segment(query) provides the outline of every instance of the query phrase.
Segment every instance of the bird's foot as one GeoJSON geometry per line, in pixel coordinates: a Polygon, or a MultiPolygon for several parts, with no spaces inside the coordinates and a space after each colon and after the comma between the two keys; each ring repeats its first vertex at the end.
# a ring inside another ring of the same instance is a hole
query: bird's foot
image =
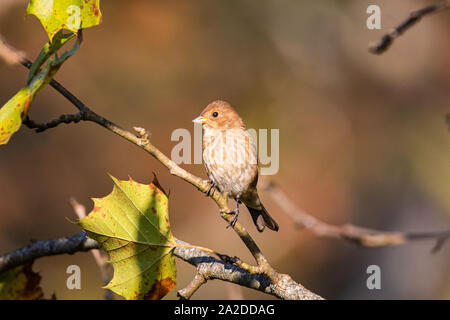
{"type": "Polygon", "coordinates": [[[232,219],[229,224],[228,224],[226,228],[230,228],[229,227],[235,228],[234,227],[238,219],[238,212],[237,212],[234,210],[230,212],[227,214],[232,214],[234,215],[232,219]]]}
{"type": "Polygon", "coordinates": [[[238,219],[239,213],[239,205],[241,202],[238,198],[236,201],[236,209],[228,213],[229,214],[233,214],[234,216],[227,227],[227,228],[231,227],[235,228],[234,227],[238,219]]]}
{"type": "Polygon", "coordinates": [[[208,189],[205,194],[205,196],[210,197],[208,196],[213,196],[215,191],[217,190],[217,188],[216,184],[212,181],[209,182],[211,183],[208,189]]]}

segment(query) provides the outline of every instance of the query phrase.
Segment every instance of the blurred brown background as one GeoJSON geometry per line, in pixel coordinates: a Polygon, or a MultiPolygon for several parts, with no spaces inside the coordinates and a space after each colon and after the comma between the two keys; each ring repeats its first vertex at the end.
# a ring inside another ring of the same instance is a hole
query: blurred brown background
{"type": "MultiPolygon", "coordinates": [[[[434,231],[448,229],[450,216],[450,134],[445,124],[445,114],[450,111],[450,11],[426,18],[397,40],[383,56],[368,54],[367,46],[405,18],[410,11],[423,7],[433,1],[341,1],[254,0],[200,1],[110,1],[101,2],[103,22],[100,26],[86,30],[84,45],[63,67],[55,77],[95,111],[125,128],[142,125],[151,131],[153,143],[168,155],[176,143],[169,140],[175,128],[193,129],[191,121],[211,101],[220,98],[231,102],[251,128],[280,128],[280,171],[274,178],[299,207],[328,222],[338,224],[349,222],[370,228],[405,231],[434,231]],[[371,31],[366,28],[366,10],[369,4],[379,4],[382,11],[382,30],[371,31]]],[[[90,197],[103,197],[111,191],[112,183],[106,172],[125,180],[129,174],[138,182],[149,183],[155,170],[162,185],[171,191],[170,214],[174,235],[183,240],[252,261],[245,247],[219,216],[215,204],[186,183],[172,176],[150,156],[95,124],[82,123],[60,126],[40,134],[23,127],[0,152],[0,254],[28,244],[30,239],[49,239],[73,234],[81,230],[66,220],[76,218],[67,200],[73,196],[91,209],[90,197]]],[[[262,191],[261,196],[267,209],[280,225],[280,232],[257,233],[246,211],[240,217],[275,268],[290,275],[310,289],[329,299],[361,299],[450,298],[450,246],[446,246],[437,254],[430,254],[433,242],[417,242],[398,247],[374,249],[360,248],[346,242],[318,238],[305,231],[295,229],[289,216],[262,191]],[[366,268],[372,264],[380,265],[382,274],[382,290],[368,290],[366,268]]],[[[55,292],[58,299],[103,299],[102,278],[90,253],[39,259],[33,268],[41,273],[46,297],[55,292]],[[66,289],[66,267],[71,264],[80,265],[82,272],[82,290],[66,289]]],[[[33,60],[48,37],[36,17],[24,17],[26,2],[2,0],[0,4],[0,32],[10,44],[26,52],[33,60]]],[[[45,121],[61,114],[75,112],[74,107],[49,86],[41,92],[32,107],[30,116],[37,121],[45,121]]],[[[7,66],[2,62],[0,66],[0,104],[4,104],[25,84],[27,72],[24,68],[7,66]]],[[[226,283],[211,280],[194,295],[198,299],[227,299],[232,291],[226,283]]],[[[184,287],[194,275],[195,269],[178,259],[178,289],[184,287]]],[[[266,299],[271,297],[249,289],[242,289],[243,298],[266,299]]],[[[187,170],[206,178],[203,165],[183,165],[187,170]]],[[[175,298],[175,289],[167,298],[175,298]]]]}

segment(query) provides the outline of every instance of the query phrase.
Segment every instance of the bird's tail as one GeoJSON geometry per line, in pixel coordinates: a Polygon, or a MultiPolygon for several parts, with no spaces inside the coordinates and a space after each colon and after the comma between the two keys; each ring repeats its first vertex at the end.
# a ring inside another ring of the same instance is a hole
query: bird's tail
{"type": "Polygon", "coordinates": [[[262,204],[261,205],[261,209],[255,209],[248,206],[247,207],[252,217],[254,223],[258,231],[261,232],[265,229],[266,226],[270,229],[274,231],[278,231],[279,227],[275,220],[271,217],[262,204]]]}

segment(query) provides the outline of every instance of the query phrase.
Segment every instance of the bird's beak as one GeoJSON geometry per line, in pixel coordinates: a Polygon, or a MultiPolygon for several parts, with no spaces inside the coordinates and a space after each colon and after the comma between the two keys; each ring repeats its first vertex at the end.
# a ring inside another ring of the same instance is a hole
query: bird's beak
{"type": "Polygon", "coordinates": [[[193,120],[192,121],[192,122],[202,124],[206,123],[209,119],[202,116],[200,116],[198,117],[193,120]]]}

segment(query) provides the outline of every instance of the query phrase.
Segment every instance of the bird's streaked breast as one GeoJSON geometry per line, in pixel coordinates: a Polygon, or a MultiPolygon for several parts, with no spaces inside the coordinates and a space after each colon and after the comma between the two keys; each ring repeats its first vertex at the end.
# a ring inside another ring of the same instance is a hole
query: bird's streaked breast
{"type": "Polygon", "coordinates": [[[231,129],[225,130],[206,128],[203,132],[203,159],[209,176],[219,187],[221,191],[230,192],[237,195],[245,191],[255,178],[258,172],[256,146],[250,135],[244,129],[231,129]]]}

